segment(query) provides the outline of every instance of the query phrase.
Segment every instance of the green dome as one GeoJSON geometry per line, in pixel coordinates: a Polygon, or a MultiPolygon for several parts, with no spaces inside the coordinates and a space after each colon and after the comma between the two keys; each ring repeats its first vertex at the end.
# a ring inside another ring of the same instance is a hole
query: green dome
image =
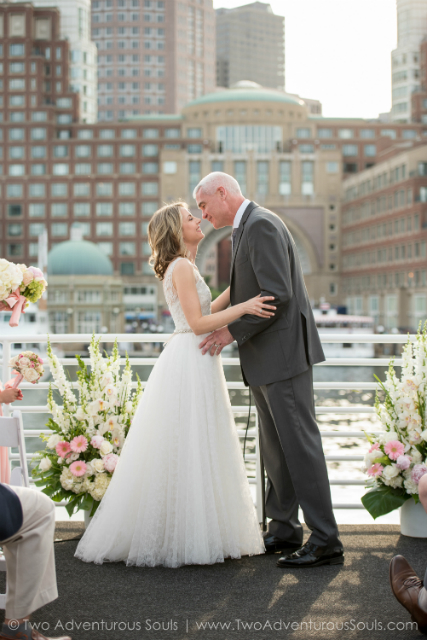
{"type": "Polygon", "coordinates": [[[109,276],[113,275],[113,267],[111,261],[101,250],[97,245],[91,242],[82,240],[71,240],[60,243],[49,252],[48,259],[48,275],[102,275],[109,276]]]}
{"type": "Polygon", "coordinates": [[[212,103],[234,101],[259,101],[278,102],[302,106],[304,103],[303,101],[282,91],[263,87],[255,82],[247,81],[241,81],[233,87],[229,89],[222,89],[202,96],[188,103],[184,107],[190,107],[212,103]]]}

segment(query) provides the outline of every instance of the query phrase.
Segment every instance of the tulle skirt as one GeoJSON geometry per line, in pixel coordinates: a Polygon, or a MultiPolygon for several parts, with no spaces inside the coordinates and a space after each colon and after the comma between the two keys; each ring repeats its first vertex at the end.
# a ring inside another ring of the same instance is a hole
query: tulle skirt
{"type": "Polygon", "coordinates": [[[123,561],[128,565],[177,567],[186,564],[211,564],[231,558],[264,553],[264,545],[250,491],[231,408],[220,356],[202,355],[198,346],[204,337],[182,332],[174,336],[161,354],[152,371],[136,412],[111,482],[95,515],[78,545],[75,556],[83,561],[97,563],[123,561]]]}

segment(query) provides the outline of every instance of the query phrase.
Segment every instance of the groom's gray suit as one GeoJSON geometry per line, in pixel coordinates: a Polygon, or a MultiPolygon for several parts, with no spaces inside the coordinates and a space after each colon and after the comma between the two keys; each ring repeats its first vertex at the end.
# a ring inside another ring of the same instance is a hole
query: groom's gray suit
{"type": "Polygon", "coordinates": [[[248,314],[227,326],[238,344],[243,378],[252,390],[259,415],[261,449],[268,478],[266,497],[266,516],[272,519],[268,527],[270,533],[288,542],[301,543],[304,535],[298,517],[298,505],[303,509],[305,521],[311,530],[310,542],[321,546],[342,547],[332,508],[330,489],[320,434],[315,418],[312,373],[312,365],[325,360],[307,293],[295,244],[286,226],[278,216],[251,201],[243,215],[235,237],[230,278],[230,293],[232,306],[258,295],[274,295],[277,309],[273,318],[264,318],[248,314]]]}

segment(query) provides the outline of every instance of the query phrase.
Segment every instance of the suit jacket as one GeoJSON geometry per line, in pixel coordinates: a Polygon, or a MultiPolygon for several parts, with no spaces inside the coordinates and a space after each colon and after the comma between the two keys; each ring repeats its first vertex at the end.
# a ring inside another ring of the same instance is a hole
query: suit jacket
{"type": "Polygon", "coordinates": [[[262,296],[271,295],[276,299],[270,303],[277,307],[274,318],[263,318],[252,315],[245,315],[227,326],[238,344],[243,377],[246,385],[259,386],[291,378],[307,370],[309,366],[325,360],[323,351],[309,300],[294,240],[286,226],[277,215],[252,202],[246,208],[236,234],[230,274],[230,296],[232,305],[246,301],[261,293],[262,296]]]}
{"type": "Polygon", "coordinates": [[[16,534],[23,524],[23,514],[21,502],[17,494],[6,484],[0,483],[0,542],[16,534]]]}

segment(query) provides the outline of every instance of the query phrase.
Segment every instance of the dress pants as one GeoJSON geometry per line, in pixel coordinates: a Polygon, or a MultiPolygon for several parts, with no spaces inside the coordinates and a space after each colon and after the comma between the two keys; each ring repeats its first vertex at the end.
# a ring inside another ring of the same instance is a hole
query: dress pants
{"type": "Polygon", "coordinates": [[[5,556],[7,569],[7,577],[6,606],[5,617],[9,619],[17,619],[25,617],[37,609],[54,600],[58,597],[56,578],[54,551],[55,507],[53,501],[46,495],[34,489],[11,486],[18,496],[21,502],[23,511],[23,524],[16,534],[0,542],[5,556]]]}
{"type": "Polygon", "coordinates": [[[319,430],[315,417],[312,370],[310,365],[307,370],[292,378],[257,387],[251,387],[259,415],[260,446],[268,479],[266,494],[266,516],[271,519],[268,525],[268,532],[288,542],[300,544],[303,538],[302,526],[298,518],[298,507],[301,506],[306,524],[311,529],[310,542],[330,548],[342,547],[332,507],[331,495],[325,459],[319,430]]]}

